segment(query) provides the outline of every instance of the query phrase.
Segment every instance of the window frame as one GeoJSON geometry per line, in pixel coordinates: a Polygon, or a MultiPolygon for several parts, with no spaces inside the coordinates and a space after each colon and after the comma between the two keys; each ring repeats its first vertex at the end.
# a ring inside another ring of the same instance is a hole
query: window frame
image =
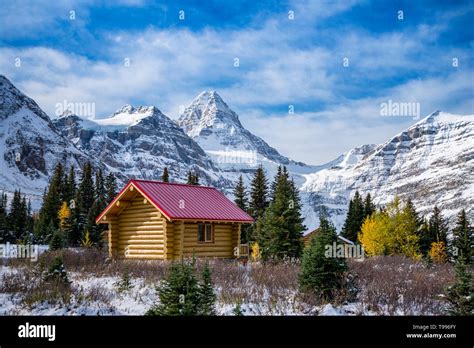
{"type": "Polygon", "coordinates": [[[197,242],[200,244],[205,244],[214,243],[214,234],[215,236],[214,224],[212,223],[198,223],[198,225],[197,230],[198,228],[197,235],[197,242]],[[200,240],[199,237],[199,230],[200,226],[203,226],[203,234],[204,240],[200,240]],[[209,240],[207,240],[207,230],[207,226],[210,226],[211,230],[211,239],[209,240]]]}

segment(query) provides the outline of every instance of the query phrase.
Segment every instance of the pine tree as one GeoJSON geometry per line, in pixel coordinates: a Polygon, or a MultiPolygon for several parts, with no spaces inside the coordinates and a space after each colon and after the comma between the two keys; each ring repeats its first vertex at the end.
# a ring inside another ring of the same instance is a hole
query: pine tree
{"type": "Polygon", "coordinates": [[[105,186],[106,198],[105,202],[106,204],[110,204],[113,200],[117,194],[117,185],[115,176],[113,173],[109,173],[109,174],[106,178],[105,186]]]}
{"type": "Polygon", "coordinates": [[[449,302],[448,313],[452,315],[461,315],[465,316],[474,314],[474,292],[471,280],[471,274],[467,269],[465,257],[459,257],[456,259],[455,270],[455,284],[447,288],[446,293],[446,300],[449,302]]]}
{"type": "Polygon", "coordinates": [[[245,211],[247,210],[247,201],[246,192],[244,184],[242,175],[240,175],[238,182],[234,189],[234,195],[235,199],[234,200],[237,206],[241,209],[245,211]]]}
{"type": "Polygon", "coordinates": [[[63,239],[61,235],[57,230],[53,235],[50,241],[49,246],[49,250],[58,250],[62,248],[63,248],[63,239]]]}
{"type": "Polygon", "coordinates": [[[421,221],[420,232],[419,231],[420,239],[420,252],[421,252],[423,256],[428,257],[432,246],[432,243],[436,242],[436,238],[433,238],[430,234],[430,232],[429,223],[427,219],[423,218],[421,221]]]}
{"type": "Polygon", "coordinates": [[[215,315],[215,308],[216,296],[214,292],[211,272],[208,263],[206,263],[203,269],[202,276],[202,281],[199,285],[199,290],[198,288],[199,296],[199,302],[198,315],[215,315]]]}
{"type": "Polygon", "coordinates": [[[70,170],[69,168],[69,173],[65,180],[66,180],[64,186],[64,194],[63,201],[69,202],[67,203],[70,204],[71,200],[75,199],[76,191],[76,187],[75,170],[74,166],[71,166],[70,170]]]}
{"type": "MultiPolygon", "coordinates": [[[[239,179],[233,193],[234,193],[235,200],[234,200],[237,206],[244,211],[248,211],[248,201],[242,175],[240,175],[239,179]]],[[[248,243],[248,239],[249,229],[252,227],[246,224],[245,224],[241,226],[241,243],[244,244],[248,243]]]]}
{"type": "Polygon", "coordinates": [[[433,214],[429,220],[429,234],[437,241],[443,241],[447,246],[447,230],[448,232],[447,224],[443,217],[441,212],[437,206],[434,206],[433,214]]]}
{"type": "Polygon", "coordinates": [[[9,213],[7,217],[7,223],[8,229],[11,233],[12,241],[15,242],[20,240],[24,240],[28,235],[27,227],[28,223],[27,206],[26,199],[22,196],[20,191],[15,191],[11,204],[9,213]]]}
{"type": "Polygon", "coordinates": [[[342,229],[342,236],[354,242],[357,242],[357,237],[360,230],[363,222],[366,216],[364,203],[358,191],[356,191],[354,197],[350,201],[349,208],[344,225],[342,229]]]}
{"type": "Polygon", "coordinates": [[[257,239],[262,251],[263,260],[271,258],[282,259],[286,257],[296,258],[300,258],[303,248],[302,238],[304,229],[303,220],[301,216],[301,207],[298,192],[293,182],[289,179],[289,175],[285,167],[280,174],[275,177],[275,189],[274,198],[266,210],[263,219],[263,223],[259,225],[259,229],[257,235],[257,239]]]}
{"type": "Polygon", "coordinates": [[[199,178],[198,174],[194,174],[190,171],[188,171],[187,176],[187,184],[191,185],[195,185],[199,186],[199,178]]]}
{"type": "Polygon", "coordinates": [[[87,215],[89,210],[92,206],[94,202],[95,198],[95,194],[94,185],[92,177],[92,167],[90,162],[88,162],[84,165],[82,173],[81,181],[77,191],[77,203],[78,207],[82,214],[87,215]]]}
{"type": "Polygon", "coordinates": [[[168,183],[169,181],[169,174],[168,169],[166,166],[163,170],[163,173],[161,178],[162,182],[164,182],[168,183]]]}
{"type": "Polygon", "coordinates": [[[328,302],[332,299],[335,289],[339,289],[342,285],[343,275],[347,268],[345,258],[330,257],[326,253],[328,247],[333,247],[335,242],[337,246],[338,241],[335,228],[330,222],[324,214],[320,214],[320,225],[318,234],[311,239],[309,247],[305,249],[303,254],[301,272],[299,276],[299,281],[300,287],[303,292],[311,292],[320,293],[328,302]]]}
{"type": "Polygon", "coordinates": [[[278,166],[277,172],[273,182],[271,183],[270,188],[270,201],[274,200],[277,186],[277,184],[282,176],[282,166],[278,166]]]}
{"type": "Polygon", "coordinates": [[[180,315],[188,316],[193,315],[199,315],[200,300],[198,282],[194,272],[194,265],[183,262],[180,263],[173,263],[170,267],[168,275],[157,288],[157,292],[160,300],[160,303],[149,310],[145,315],[169,315],[173,316],[180,315]]]}
{"type": "Polygon", "coordinates": [[[95,201],[97,202],[98,208],[101,212],[106,206],[106,196],[105,185],[103,176],[102,169],[99,168],[96,172],[95,179],[95,201]]]}
{"type": "Polygon", "coordinates": [[[370,193],[368,193],[364,201],[364,218],[368,217],[369,216],[376,211],[376,207],[372,200],[370,193]]]}
{"type": "MultiPolygon", "coordinates": [[[[250,190],[249,214],[257,221],[264,216],[265,210],[269,203],[267,199],[268,191],[268,185],[264,170],[262,166],[259,166],[256,171],[252,180],[250,190]]],[[[249,241],[255,241],[257,237],[257,226],[255,222],[249,229],[248,238],[249,241]]]]}
{"type": "Polygon", "coordinates": [[[11,239],[11,235],[8,226],[7,215],[8,217],[7,210],[7,206],[8,202],[7,200],[7,196],[3,191],[0,196],[0,243],[5,243],[10,241],[11,239]]]}
{"type": "Polygon", "coordinates": [[[465,263],[469,265],[472,261],[472,246],[474,243],[474,239],[473,228],[469,224],[467,219],[465,210],[464,209],[459,212],[457,219],[455,228],[453,230],[453,252],[452,252],[455,257],[460,257],[464,259],[465,263]]]}
{"type": "Polygon", "coordinates": [[[58,163],[55,168],[53,175],[43,197],[43,201],[38,215],[38,221],[35,227],[35,232],[36,238],[40,241],[47,242],[46,236],[50,224],[52,223],[54,228],[59,228],[59,221],[57,213],[61,207],[62,202],[65,195],[64,174],[64,169],[61,163],[58,163]]]}

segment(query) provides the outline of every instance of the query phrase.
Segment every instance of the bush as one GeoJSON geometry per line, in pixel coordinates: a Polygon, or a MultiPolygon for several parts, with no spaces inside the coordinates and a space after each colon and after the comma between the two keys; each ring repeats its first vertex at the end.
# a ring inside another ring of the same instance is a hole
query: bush
{"type": "Polygon", "coordinates": [[[115,283],[115,287],[116,286],[118,291],[121,292],[129,290],[132,288],[130,273],[127,271],[126,270],[123,274],[121,279],[115,283]]]}
{"type": "Polygon", "coordinates": [[[45,281],[52,281],[58,283],[70,284],[67,273],[66,269],[64,267],[63,259],[60,257],[56,257],[53,262],[50,266],[47,272],[45,272],[43,277],[45,281]]]}
{"type": "Polygon", "coordinates": [[[186,262],[182,262],[178,264],[173,264],[170,268],[169,274],[165,280],[157,288],[157,292],[160,300],[159,304],[152,307],[145,315],[182,315],[186,316],[199,315],[214,315],[214,306],[216,298],[213,289],[211,274],[208,264],[204,267],[202,281],[200,284],[195,275],[196,270],[194,260],[192,263],[186,262]]]}

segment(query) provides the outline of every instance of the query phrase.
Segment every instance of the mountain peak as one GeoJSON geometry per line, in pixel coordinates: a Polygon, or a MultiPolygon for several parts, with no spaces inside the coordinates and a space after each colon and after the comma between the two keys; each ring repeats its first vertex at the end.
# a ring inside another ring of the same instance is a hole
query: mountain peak
{"type": "Polygon", "coordinates": [[[14,114],[22,108],[28,109],[44,120],[49,123],[50,121],[49,117],[42,111],[35,101],[27,96],[23,93],[7,78],[3,75],[0,75],[0,120],[5,119],[9,116],[14,114]]]}
{"type": "Polygon", "coordinates": [[[203,132],[207,132],[214,128],[243,128],[237,114],[229,108],[229,107],[215,90],[207,90],[200,93],[183,112],[178,119],[178,123],[185,131],[189,136],[194,137],[198,136],[203,132]]]}

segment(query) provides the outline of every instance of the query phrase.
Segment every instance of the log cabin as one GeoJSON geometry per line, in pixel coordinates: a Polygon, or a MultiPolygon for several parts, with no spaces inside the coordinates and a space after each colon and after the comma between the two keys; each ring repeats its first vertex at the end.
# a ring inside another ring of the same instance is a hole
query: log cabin
{"type": "Polygon", "coordinates": [[[108,224],[107,239],[109,256],[115,258],[140,259],[153,259],[172,260],[190,256],[203,257],[231,258],[239,256],[241,224],[252,223],[253,219],[215,188],[202,186],[132,179],[127,184],[96,219],[96,223],[108,224]]]}

